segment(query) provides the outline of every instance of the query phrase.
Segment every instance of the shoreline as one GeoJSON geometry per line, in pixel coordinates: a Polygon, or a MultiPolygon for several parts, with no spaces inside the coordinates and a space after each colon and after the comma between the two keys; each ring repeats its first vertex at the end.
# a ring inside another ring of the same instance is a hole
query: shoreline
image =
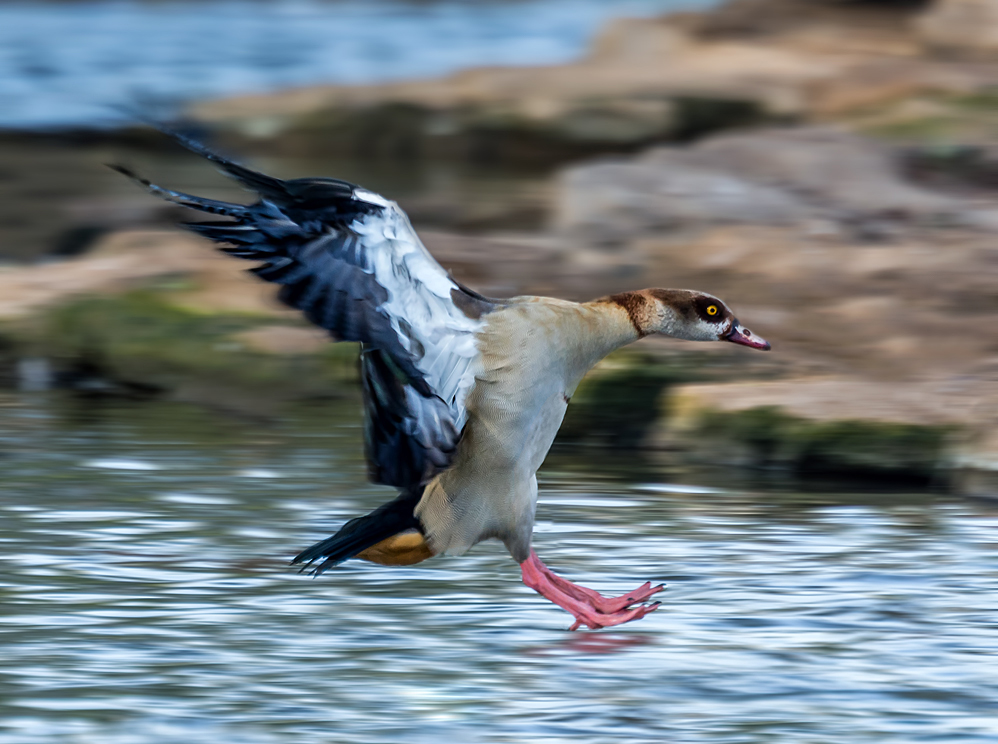
{"type": "Polygon", "coordinates": [[[256,147],[285,152],[303,148],[311,152],[361,151],[374,158],[394,156],[515,161],[547,156],[557,163],[599,153],[632,152],[656,143],[692,141],[714,133],[757,125],[823,123],[870,115],[872,109],[889,116],[891,105],[922,96],[970,95],[996,86],[991,61],[938,53],[920,29],[931,12],[908,5],[807,4],[790,0],[737,0],[708,11],[670,14],[652,19],[616,19],[601,30],[587,54],[575,62],[550,66],[470,68],[446,77],[360,86],[309,86],[266,95],[237,96],[194,104],[187,111],[196,120],[256,147]]]}

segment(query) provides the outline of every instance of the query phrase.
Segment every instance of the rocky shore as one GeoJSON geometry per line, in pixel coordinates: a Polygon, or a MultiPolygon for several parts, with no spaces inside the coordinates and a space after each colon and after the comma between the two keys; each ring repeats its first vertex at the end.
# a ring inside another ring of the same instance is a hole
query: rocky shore
{"type": "Polygon", "coordinates": [[[993,0],[941,0],[933,6],[909,2],[807,2],[803,0],[738,0],[706,12],[677,14],[655,19],[621,19],[607,26],[583,60],[560,66],[471,69],[446,78],[360,87],[322,86],[204,103],[193,108],[192,116],[261,147],[284,152],[362,153],[366,158],[448,158],[478,162],[560,162],[596,152],[631,151],[661,141],[687,141],[721,130],[768,123],[818,122],[857,117],[870,126],[911,125],[961,107],[962,99],[994,87],[996,48],[978,24],[995,13],[993,0]]]}
{"type": "MultiPolygon", "coordinates": [[[[998,47],[984,31],[953,47],[961,24],[991,12],[987,1],[943,0],[934,5],[743,0],[710,12],[612,24],[583,61],[558,67],[471,70],[446,79],[356,88],[317,88],[198,104],[191,113],[227,146],[308,173],[304,154],[334,162],[344,155],[405,170],[452,162],[463,168],[510,168],[514,176],[481,189],[470,207],[459,188],[411,187],[401,194],[429,248],[457,277],[486,294],[540,293],[582,299],[640,286],[692,286],[718,294],[775,347],[771,355],[652,338],[607,360],[579,391],[565,424],[565,440],[609,444],[602,432],[625,430],[617,445],[651,448],[681,462],[723,461],[798,476],[886,478],[994,495],[998,483],[998,179],[998,47]]],[[[40,263],[0,268],[0,370],[8,382],[31,389],[57,383],[93,395],[163,396],[243,406],[353,392],[353,349],[327,344],[235,263],[167,225],[178,216],[115,184],[101,198],[61,203],[67,231],[81,230],[74,248],[40,263]]],[[[21,239],[38,242],[45,233],[21,231],[21,239]]]]}

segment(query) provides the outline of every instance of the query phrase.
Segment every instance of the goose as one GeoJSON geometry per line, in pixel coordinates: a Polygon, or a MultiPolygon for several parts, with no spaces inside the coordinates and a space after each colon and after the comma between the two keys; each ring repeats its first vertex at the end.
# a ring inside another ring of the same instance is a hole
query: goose
{"type": "Polygon", "coordinates": [[[721,299],[697,290],[654,288],[620,293],[581,303],[536,296],[489,299],[451,277],[432,257],[397,204],[359,186],[333,178],[277,179],[235,163],[183,134],[163,130],[193,152],[204,157],[259,197],[247,205],[204,198],[156,186],[122,165],[110,166],[159,198],[227,219],[185,223],[187,228],[215,242],[229,255],[258,262],[252,273],[280,286],[278,298],[340,341],[358,342],[363,397],[365,452],[371,481],[398,489],[398,496],[366,515],[350,520],[334,535],[300,552],[292,561],[316,576],[352,557],[391,566],[416,564],[439,554],[460,555],[482,540],[499,539],[520,567],[523,583],[575,617],[570,630],[607,628],[641,618],[661,606],[649,600],[665,586],[647,583],[618,597],[607,597],[557,575],[543,563],[531,546],[538,489],[536,476],[560,427],[572,394],[585,374],[611,351],[653,334],[698,341],[725,341],[767,351],[771,345],[742,325],[721,299]]]}

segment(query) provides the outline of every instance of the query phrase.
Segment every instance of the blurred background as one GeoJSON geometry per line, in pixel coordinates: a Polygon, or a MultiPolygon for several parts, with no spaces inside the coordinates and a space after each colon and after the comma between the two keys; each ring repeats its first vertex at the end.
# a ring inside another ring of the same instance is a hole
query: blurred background
{"type": "Polygon", "coordinates": [[[76,0],[72,2],[0,2],[0,613],[0,743],[67,742],[585,742],[994,742],[998,495],[998,2],[994,0],[464,0],[76,0]],[[698,288],[719,295],[774,351],[650,338],[610,356],[581,385],[542,476],[535,547],[569,578],[616,595],[648,579],[669,584],[660,611],[614,632],[565,634],[570,618],[520,584],[518,569],[499,544],[405,569],[351,563],[314,581],[285,567],[292,554],[393,495],[365,481],[355,347],[330,344],[233,261],[175,225],[191,215],[149,196],[103,165],[121,162],[165,187],[238,202],[251,196],[136,118],[177,122],[220,151],[278,177],[325,175],[348,179],[399,201],[440,263],[485,295],[544,294],[579,300],[646,286],[698,288]]]}

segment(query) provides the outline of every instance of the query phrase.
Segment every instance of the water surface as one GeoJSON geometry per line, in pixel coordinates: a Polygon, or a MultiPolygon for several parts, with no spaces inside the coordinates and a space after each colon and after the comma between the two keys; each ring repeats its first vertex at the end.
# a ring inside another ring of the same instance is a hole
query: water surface
{"type": "Polygon", "coordinates": [[[535,547],[556,570],[598,589],[617,594],[647,579],[670,584],[659,612],[615,631],[566,633],[571,618],[520,584],[517,568],[499,545],[484,544],[462,558],[438,558],[408,569],[350,563],[314,581],[287,568],[288,556],[391,495],[365,481],[355,400],[318,405],[274,421],[224,416],[173,404],[78,406],[54,399],[11,398],[0,409],[0,743],[13,744],[60,741],[108,744],[234,742],[692,742],[825,743],[994,742],[998,733],[995,641],[998,630],[998,510],[930,494],[812,494],[714,489],[621,464],[614,474],[587,466],[588,453],[561,453],[542,480],[535,547]]]}
{"type": "Polygon", "coordinates": [[[709,5],[712,0],[428,0],[161,0],[153,3],[130,0],[78,0],[74,2],[0,2],[0,126],[21,128],[113,124],[129,118],[117,108],[176,104],[187,100],[321,83],[361,83],[443,75],[469,66],[554,64],[580,56],[596,32],[611,17],[652,15],[675,9],[709,5]]]}

